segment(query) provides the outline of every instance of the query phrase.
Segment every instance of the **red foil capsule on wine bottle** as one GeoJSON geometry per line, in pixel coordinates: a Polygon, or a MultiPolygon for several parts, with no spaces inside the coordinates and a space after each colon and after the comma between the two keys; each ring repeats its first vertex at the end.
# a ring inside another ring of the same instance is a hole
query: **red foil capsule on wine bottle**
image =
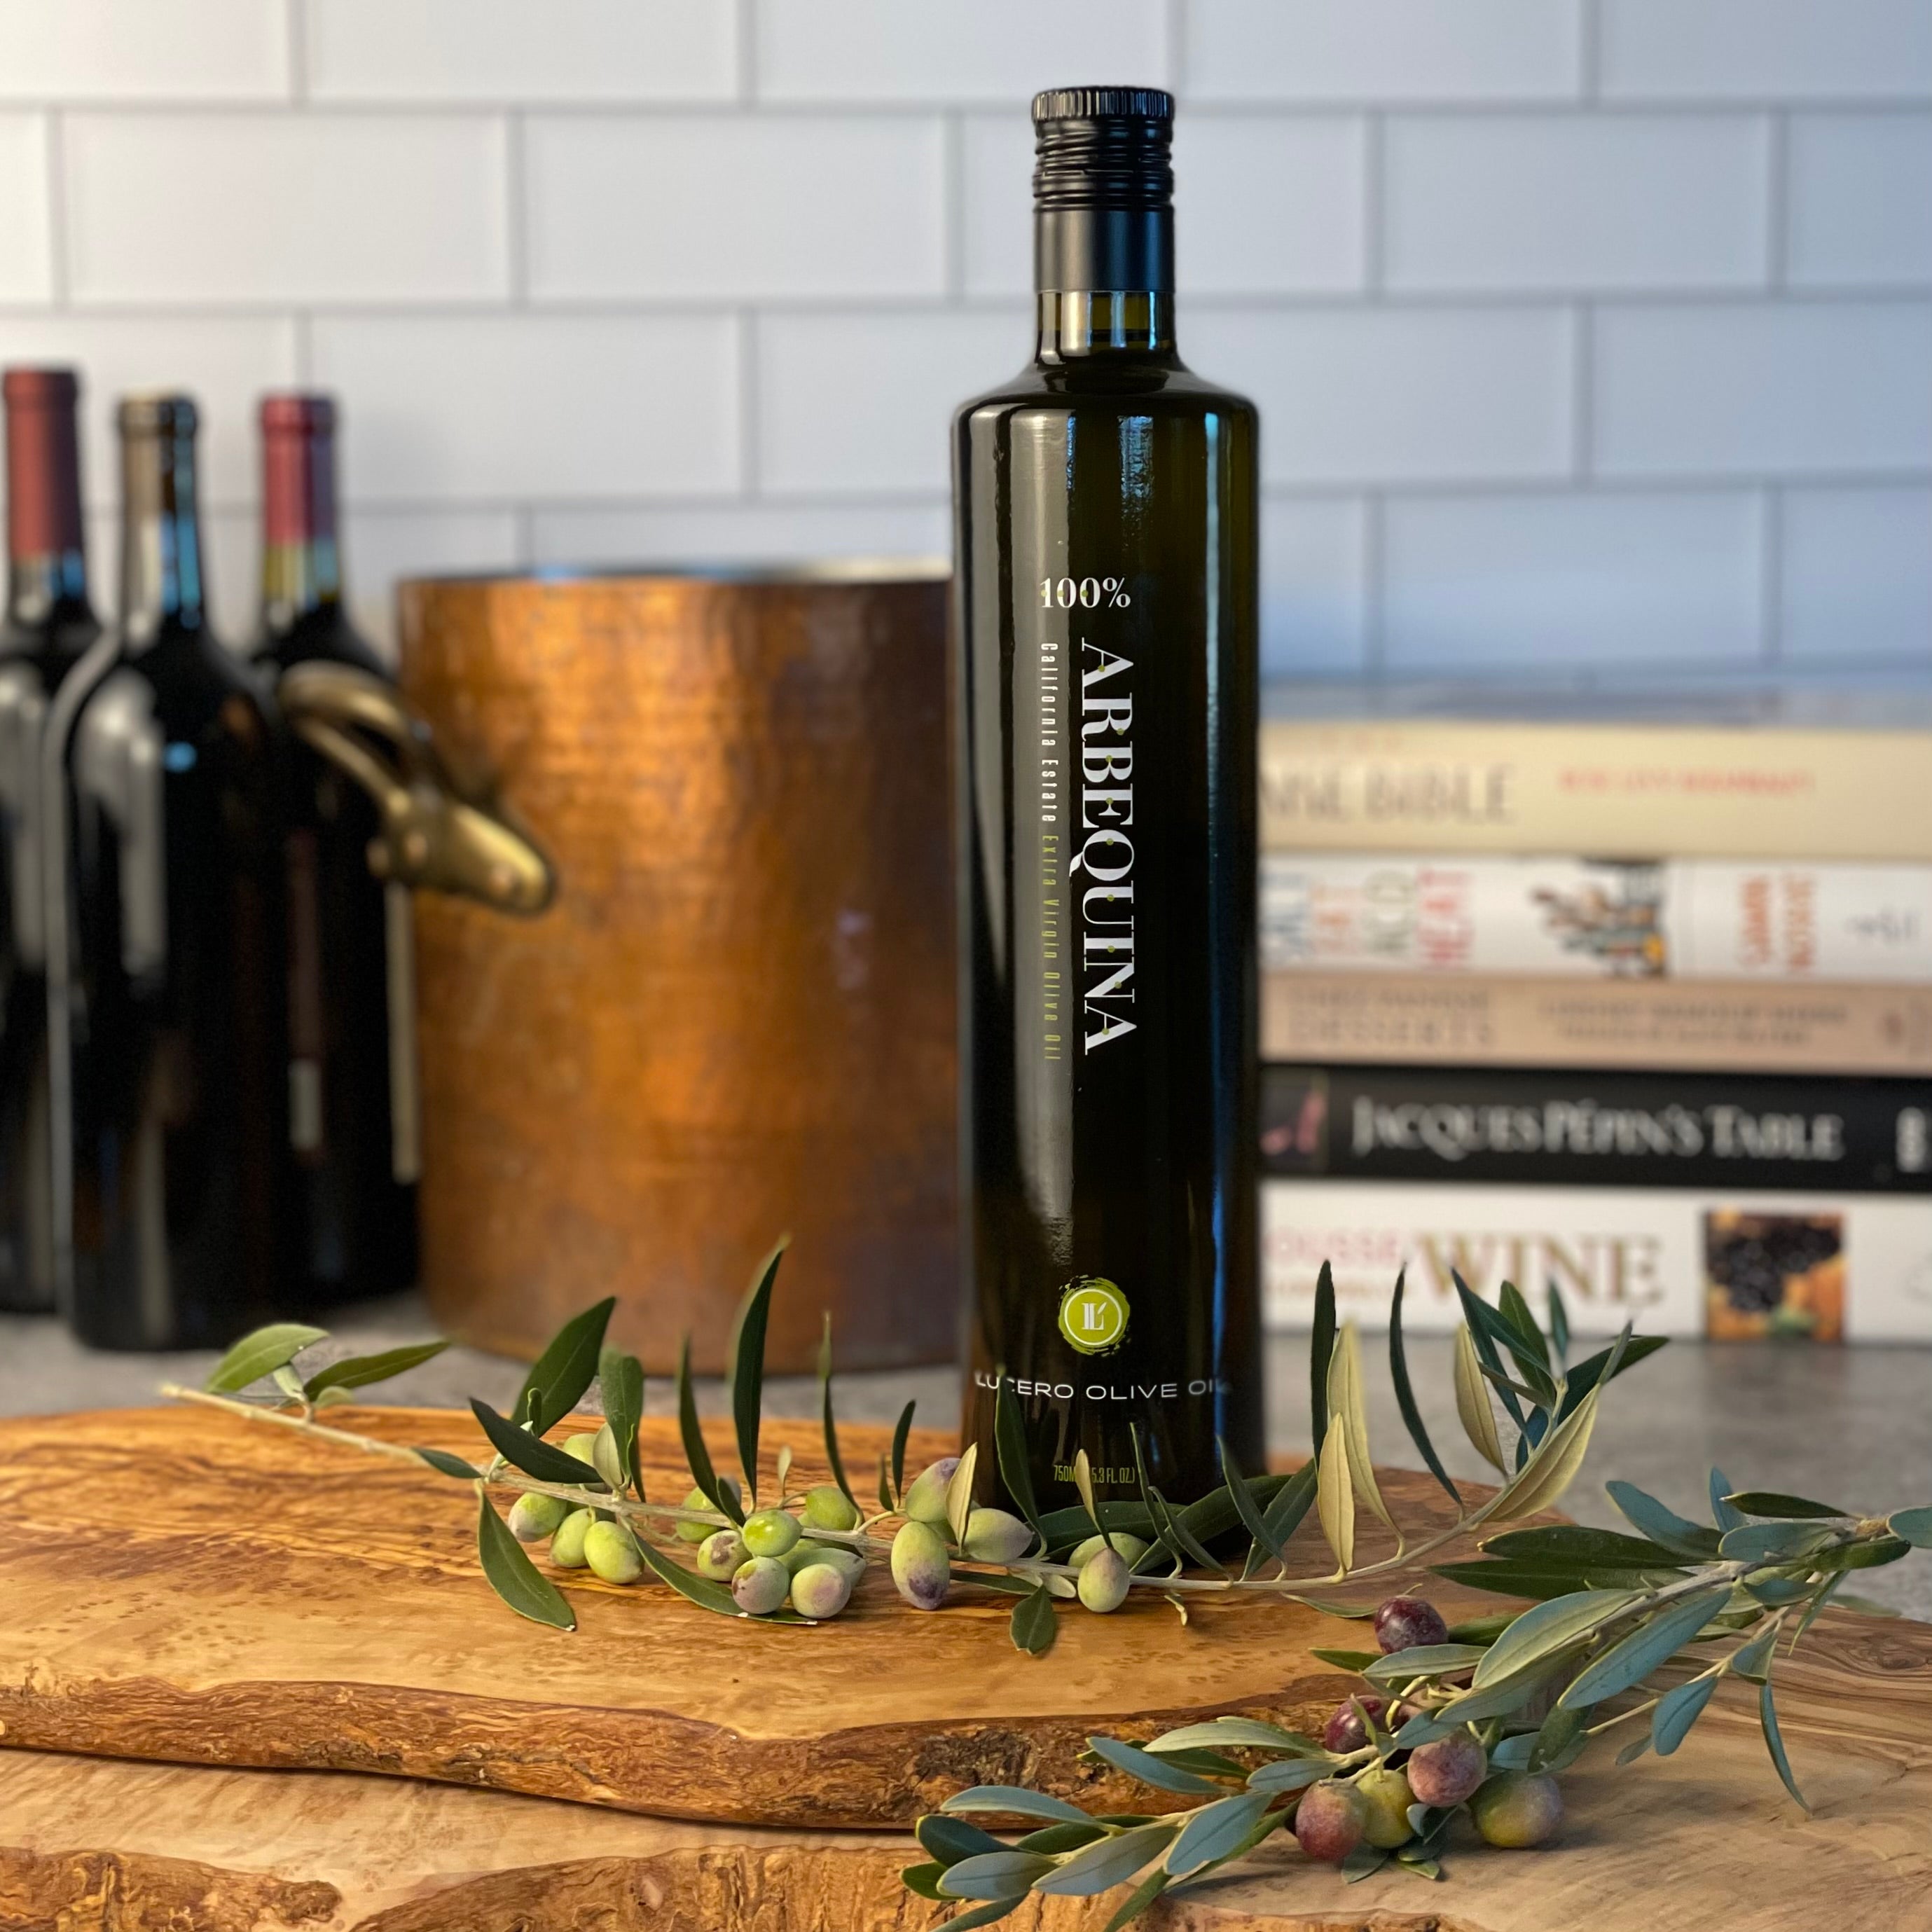
{"type": "Polygon", "coordinates": [[[14,559],[57,556],[80,550],[82,544],[76,426],[77,378],[70,368],[8,368],[0,382],[5,410],[8,550],[14,559]]]}
{"type": "Polygon", "coordinates": [[[286,392],[266,395],[261,402],[259,417],[263,457],[264,541],[269,544],[302,544],[336,535],[333,446],[336,409],[331,397],[313,392],[286,392]]]}

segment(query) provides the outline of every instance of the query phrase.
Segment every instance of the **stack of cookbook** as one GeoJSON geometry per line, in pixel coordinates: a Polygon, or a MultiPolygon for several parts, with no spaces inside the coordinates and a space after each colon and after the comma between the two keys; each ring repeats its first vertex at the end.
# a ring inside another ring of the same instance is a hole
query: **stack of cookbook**
{"type": "Polygon", "coordinates": [[[1932,734],[1910,731],[1406,721],[1268,724],[1262,736],[1262,1145],[1266,1294],[1274,1326],[1305,1323],[1320,1262],[1332,1261],[1340,1303],[1370,1324],[1384,1312],[1396,1270],[1407,1269],[1406,1326],[1450,1328],[1457,1318],[1453,1274],[1490,1294],[1509,1279],[1537,1300],[1555,1283],[1577,1329],[1816,1340],[1932,1340],[1932,734]]]}

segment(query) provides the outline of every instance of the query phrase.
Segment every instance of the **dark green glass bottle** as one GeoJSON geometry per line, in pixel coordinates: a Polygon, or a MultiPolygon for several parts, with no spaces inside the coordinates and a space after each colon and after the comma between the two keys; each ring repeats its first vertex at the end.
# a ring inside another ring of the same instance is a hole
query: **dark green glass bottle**
{"type": "Polygon", "coordinates": [[[1072,1502],[1072,1461],[1084,1448],[1100,1494],[1136,1495],[1139,1471],[1171,1500],[1189,1500],[1218,1483],[1217,1437],[1252,1471],[1262,1456],[1257,1292],[1254,939],[1258,689],[1256,415],[1251,404],[1190,373],[1174,349],[1170,98],[1151,89],[1060,89],[1035,100],[1037,348],[1018,380],[964,406],[956,419],[967,1385],[964,1427],[992,1484],[996,1388],[1005,1377],[1025,1426],[1036,1494],[1045,1509],[1072,1502]]]}

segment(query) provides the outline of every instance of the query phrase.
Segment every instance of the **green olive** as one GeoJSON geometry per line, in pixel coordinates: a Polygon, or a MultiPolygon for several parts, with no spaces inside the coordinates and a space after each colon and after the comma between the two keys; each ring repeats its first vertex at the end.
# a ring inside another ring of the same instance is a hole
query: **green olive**
{"type": "MultiPolygon", "coordinates": [[[[676,1534],[681,1540],[698,1544],[705,1540],[718,1526],[710,1523],[681,1521],[676,1525],[676,1534]]],[[[716,1513],[712,1503],[702,1491],[694,1487],[684,1498],[682,1506],[686,1510],[716,1513]]],[[[740,1486],[735,1480],[728,1477],[720,1479],[720,1489],[735,1502],[741,1501],[740,1486]]]]}
{"type": "Polygon", "coordinates": [[[512,1533],[520,1542],[528,1544],[542,1541],[552,1537],[570,1510],[572,1505],[560,1498],[533,1492],[520,1495],[510,1510],[508,1520],[512,1533]]]}
{"type": "Polygon", "coordinates": [[[1130,1586],[1129,1565],[1117,1552],[1105,1547],[1095,1553],[1080,1570],[1076,1586],[1080,1601],[1090,1610],[1106,1614],[1118,1609],[1126,1599],[1130,1586]]]}
{"type": "Polygon", "coordinates": [[[754,1557],[740,1567],[732,1578],[731,1592],[740,1608],[752,1616],[764,1616],[778,1609],[784,1604],[793,1580],[782,1564],[772,1557],[754,1557]]]}
{"type": "Polygon", "coordinates": [[[945,1599],[950,1586],[950,1559],[944,1543],[933,1526],[917,1520],[904,1522],[895,1537],[891,1554],[891,1568],[895,1585],[902,1597],[917,1609],[937,1610],[945,1599]]]}
{"type": "MultiPolygon", "coordinates": [[[[1136,1536],[1119,1531],[1108,1532],[1112,1544],[1131,1569],[1150,1546],[1145,1540],[1136,1536]]],[[[1082,1568],[1104,1545],[1104,1540],[1097,1534],[1087,1539],[1074,1549],[1067,1561],[1076,1570],[1082,1568]]]]}
{"type": "Polygon", "coordinates": [[[640,1576],[644,1565],[630,1528],[620,1522],[602,1520],[593,1522],[585,1534],[583,1548],[586,1562],[595,1575],[607,1582],[620,1585],[632,1583],[640,1576]]]}
{"type": "Polygon", "coordinates": [[[748,1554],[740,1533],[734,1529],[721,1529],[714,1532],[699,1546],[695,1564],[699,1574],[716,1581],[728,1581],[748,1559],[748,1554]]]}
{"type": "Polygon", "coordinates": [[[551,1562],[561,1568],[574,1569],[586,1567],[585,1543],[588,1531],[599,1519],[596,1510],[583,1508],[567,1515],[551,1538],[549,1552],[551,1562]]]}
{"type": "Polygon", "coordinates": [[[793,1606],[800,1616],[816,1620],[830,1619],[844,1609],[850,1598],[853,1586],[851,1577],[843,1565],[820,1562],[806,1566],[791,1577],[790,1593],[793,1606]]]}
{"type": "Polygon", "coordinates": [[[946,1499],[948,1488],[960,1460],[956,1456],[944,1458],[922,1471],[906,1490],[902,1502],[902,1514],[909,1520],[942,1525],[946,1521],[946,1499]]]}
{"type": "Polygon", "coordinates": [[[816,1485],[806,1494],[802,1514],[806,1528],[844,1532],[856,1529],[861,1517],[858,1508],[835,1484],[816,1485]]]}
{"type": "Polygon", "coordinates": [[[800,1540],[800,1530],[797,1520],[786,1511],[776,1508],[764,1508],[753,1512],[746,1520],[741,1532],[747,1550],[754,1557],[781,1558],[800,1540]]]}
{"type": "Polygon", "coordinates": [[[975,1507],[968,1514],[962,1545],[963,1554],[975,1560],[994,1564],[1008,1564],[1022,1556],[1034,1542],[1034,1532],[1028,1523],[1009,1512],[994,1508],[975,1507]]]}
{"type": "Polygon", "coordinates": [[[596,1438],[600,1431],[584,1431],[573,1434],[563,1441],[562,1446],[566,1454],[594,1468],[596,1438]]]}

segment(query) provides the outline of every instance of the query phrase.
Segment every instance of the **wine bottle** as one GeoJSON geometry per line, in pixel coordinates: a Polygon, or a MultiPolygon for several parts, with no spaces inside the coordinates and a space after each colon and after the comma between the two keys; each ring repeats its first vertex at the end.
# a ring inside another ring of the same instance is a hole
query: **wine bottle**
{"type": "Polygon", "coordinates": [[[46,977],[45,859],[40,757],[49,705],[58,686],[100,634],[88,596],[79,478],[76,377],[66,368],[9,368],[3,376],[8,493],[7,605],[0,622],[0,1310],[50,1310],[56,1300],[46,977]]]}
{"type": "Polygon", "coordinates": [[[205,609],[195,464],[196,406],[185,397],[162,395],[125,399],[118,410],[124,503],[119,625],[110,647],[78,667],[56,700],[49,757],[60,759],[64,841],[50,1010],[56,1072],[57,1231],[64,1219],[70,1244],[62,1285],[69,1324],[89,1345],[128,1348],[214,1346],[231,1338],[272,1311],[280,1276],[279,1151],[286,1143],[284,949],[275,724],[254,680],[215,640],[205,609]]]}
{"type": "Polygon", "coordinates": [[[955,423],[966,1330],[965,1434],[991,1468],[998,1390],[1016,1406],[1041,1508],[1070,1504],[1076,1453],[1086,1450],[1096,1493],[1135,1496],[1144,1478],[1170,1499],[1189,1499],[1219,1482],[1217,1438],[1251,1472],[1262,1455],[1257,1306],[1255,1019],[1257,620],[1256,415],[1250,404],[1190,374],[1174,348],[1171,98],[1150,89],[1083,87],[1036,98],[1036,356],[1017,380],[963,407],[955,423]]]}
{"type": "MultiPolygon", "coordinates": [[[[367,857],[382,828],[376,805],[362,788],[305,742],[290,744],[284,838],[289,945],[290,1138],[298,1268],[308,1298],[316,1305],[407,1287],[416,1278],[417,1150],[410,912],[407,888],[377,880],[367,857]]],[[[275,679],[297,664],[332,663],[387,680],[380,658],[354,627],[344,605],[336,510],[334,403],[326,394],[284,394],[264,398],[259,412],[263,459],[262,606],[254,662],[275,679]]]]}

